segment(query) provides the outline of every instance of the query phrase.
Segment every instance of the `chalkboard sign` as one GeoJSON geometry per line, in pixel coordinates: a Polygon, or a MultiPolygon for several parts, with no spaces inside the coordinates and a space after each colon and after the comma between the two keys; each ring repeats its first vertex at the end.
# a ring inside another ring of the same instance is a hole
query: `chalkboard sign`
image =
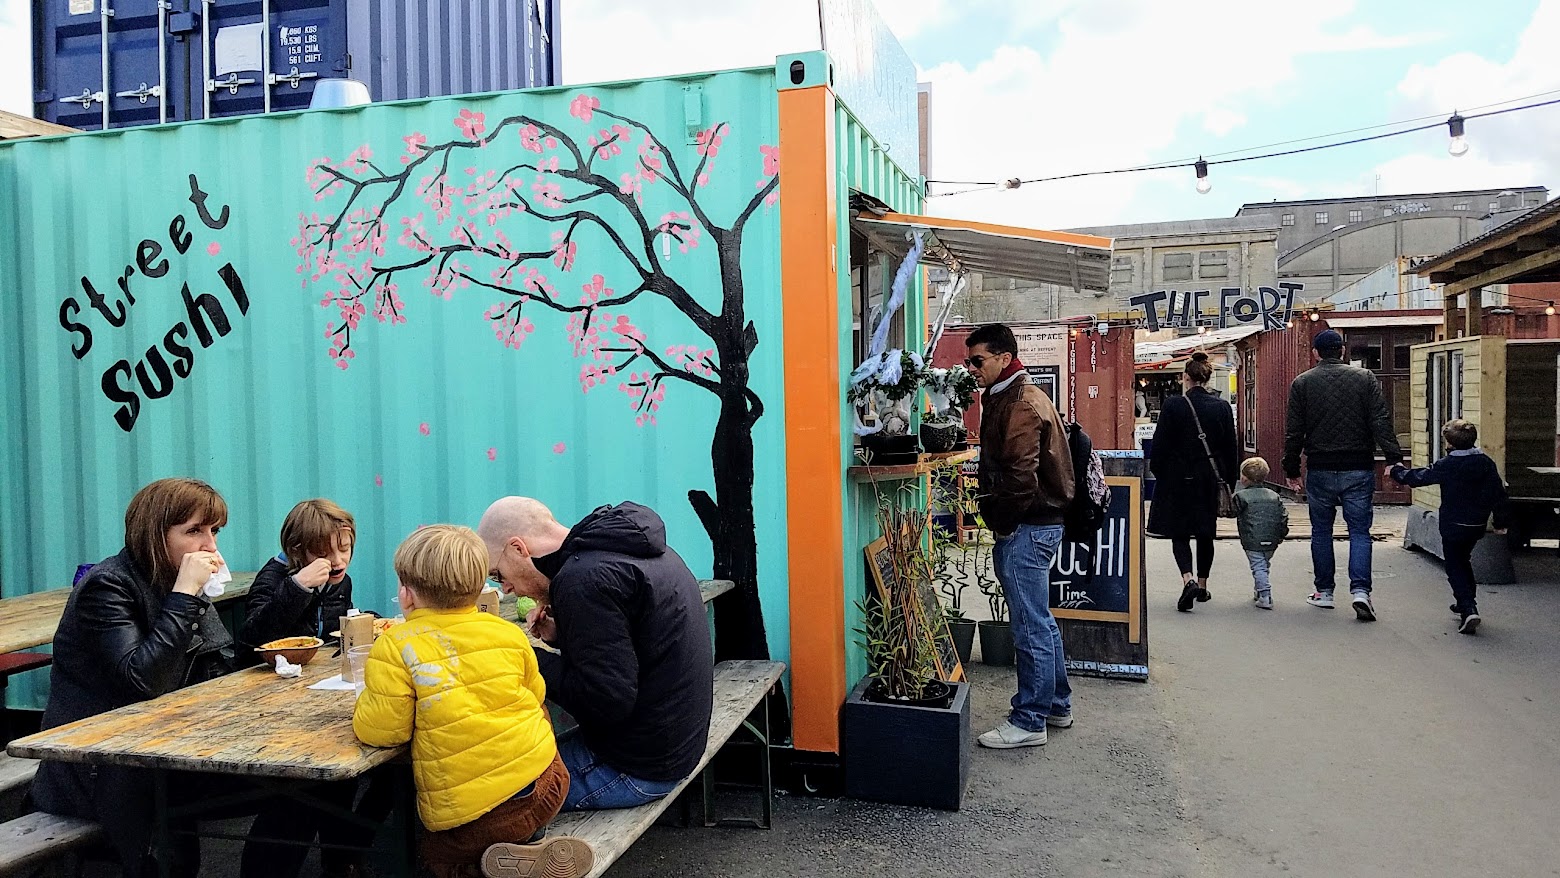
{"type": "MultiPolygon", "coordinates": [[[[1143,585],[1141,479],[1126,477],[1107,477],[1111,498],[1105,522],[1091,543],[1062,542],[1054,559],[1050,574],[1052,614],[1057,618],[1103,622],[1118,622],[1126,626],[1128,643],[1139,644],[1142,636],[1140,626],[1143,585]]],[[[1075,650],[1068,643],[1069,659],[1075,650]]]]}
{"type": "MultiPolygon", "coordinates": [[[[930,638],[934,647],[940,680],[953,682],[964,679],[963,670],[935,590],[929,582],[921,582],[917,589],[917,601],[913,608],[916,613],[922,635],[930,638]]],[[[867,566],[877,588],[880,600],[887,601],[889,584],[895,582],[897,575],[887,540],[881,537],[866,546],[867,566]]]]}

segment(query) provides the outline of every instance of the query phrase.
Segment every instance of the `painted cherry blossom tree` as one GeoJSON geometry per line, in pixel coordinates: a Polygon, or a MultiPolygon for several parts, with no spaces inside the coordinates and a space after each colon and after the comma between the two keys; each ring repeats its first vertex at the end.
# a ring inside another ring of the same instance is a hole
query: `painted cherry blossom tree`
{"type": "Polygon", "coordinates": [[[722,121],[698,133],[686,166],[647,125],[604,109],[597,97],[582,93],[570,104],[571,127],[591,126],[583,143],[558,125],[520,113],[489,124],[484,113],[463,108],[452,121],[455,134],[444,141],[417,131],[408,135],[394,164],[382,167],[367,144],[340,160],[321,158],[311,162],[305,177],[321,210],[300,216],[295,246],[304,287],[324,290],[318,305],[334,314],[323,332],[328,354],[342,370],[349,368],[364,337],[366,316],[387,327],[408,321],[403,285],[419,284],[439,300],[477,298],[489,305],[472,317],[487,322],[498,344],[518,351],[541,324],[560,323],[579,363],[578,379],[584,393],[611,387],[623,394],[639,427],[654,427],[670,387],[684,386],[713,395],[720,408],[711,447],[715,496],[690,490],[688,498],[713,543],[714,576],[737,582],[736,600],[716,601],[716,654],[721,659],[769,657],[757,586],[753,426],[764,415],[764,403],[749,385],[749,362],[760,336],[745,312],[742,249],[744,228],[755,213],[778,198],[778,147],[761,146],[762,173],[736,216],[723,225],[708,213],[703,200],[732,127],[722,121]],[[691,337],[652,343],[634,319],[635,305],[651,296],[670,304],[691,323],[691,337]],[[712,250],[720,275],[719,301],[696,299],[668,268],[673,259],[701,259],[712,250]],[[584,248],[602,248],[589,265],[622,263],[621,274],[573,272],[584,248]],[[646,207],[647,196],[677,208],[657,212],[646,207]]]}

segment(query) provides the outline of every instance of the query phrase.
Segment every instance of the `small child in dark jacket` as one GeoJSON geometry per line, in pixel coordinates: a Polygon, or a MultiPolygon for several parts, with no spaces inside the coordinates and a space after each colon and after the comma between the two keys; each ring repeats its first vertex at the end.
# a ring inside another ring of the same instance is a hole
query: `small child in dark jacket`
{"type": "Polygon", "coordinates": [[[248,595],[241,640],[253,647],[284,637],[311,636],[327,639],[352,605],[352,582],[346,571],[355,547],[355,522],[353,516],[328,499],[312,499],[299,502],[285,518],[280,536],[283,551],[264,565],[258,573],[248,595]]]}
{"type": "Polygon", "coordinates": [[[1240,469],[1240,486],[1233,496],[1239,535],[1254,578],[1254,600],[1257,608],[1271,610],[1270,564],[1276,550],[1288,534],[1288,514],[1278,494],[1264,485],[1270,469],[1265,459],[1254,457],[1242,462],[1240,469]]]}
{"type": "Polygon", "coordinates": [[[1459,633],[1475,634],[1481,622],[1476,603],[1476,586],[1471,561],[1473,550],[1482,537],[1493,514],[1495,534],[1505,535],[1509,513],[1505,484],[1493,460],[1477,448],[1477,426],[1461,418],[1447,423],[1441,432],[1449,453],[1429,468],[1408,469],[1400,464],[1390,470],[1393,480],[1414,487],[1441,485],[1439,524],[1446,572],[1455,601],[1450,610],[1460,618],[1459,633]]]}

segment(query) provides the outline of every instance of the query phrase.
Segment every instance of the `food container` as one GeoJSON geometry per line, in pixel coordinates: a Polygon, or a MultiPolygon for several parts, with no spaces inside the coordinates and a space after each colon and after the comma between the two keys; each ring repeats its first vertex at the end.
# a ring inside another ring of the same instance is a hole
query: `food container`
{"type": "Polygon", "coordinates": [[[313,659],[323,643],[322,639],[315,637],[300,636],[278,639],[262,645],[256,650],[267,665],[274,667],[276,658],[279,654],[290,663],[298,665],[306,665],[313,659]]]}

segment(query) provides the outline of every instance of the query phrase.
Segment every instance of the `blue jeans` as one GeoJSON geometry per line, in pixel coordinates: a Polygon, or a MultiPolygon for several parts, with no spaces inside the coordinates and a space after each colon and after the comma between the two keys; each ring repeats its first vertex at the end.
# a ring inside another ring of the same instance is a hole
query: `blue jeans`
{"type": "Polygon", "coordinates": [[[1062,638],[1057,624],[1049,609],[1050,593],[1050,569],[1063,535],[1063,526],[1020,525],[1010,536],[998,536],[994,550],[994,567],[1008,605],[1016,653],[1018,691],[1012,700],[1009,722],[1025,731],[1043,731],[1047,715],[1060,716],[1071,713],[1071,691],[1067,676],[1062,638]]]}
{"type": "Polygon", "coordinates": [[[1275,553],[1271,550],[1245,551],[1254,580],[1254,589],[1258,594],[1270,593],[1271,588],[1270,581],[1271,562],[1275,553]]]}
{"type": "Polygon", "coordinates": [[[1334,556],[1333,531],[1336,511],[1341,505],[1349,536],[1349,568],[1350,592],[1371,592],[1372,543],[1370,533],[1373,520],[1373,497],[1375,478],[1374,471],[1311,471],[1307,473],[1305,487],[1312,533],[1311,544],[1315,587],[1318,592],[1331,593],[1335,590],[1336,561],[1334,556]]]}
{"type": "Polygon", "coordinates": [[[620,771],[599,760],[584,743],[582,736],[577,734],[559,742],[558,749],[569,774],[569,788],[561,811],[605,810],[636,807],[664,798],[682,781],[650,781],[637,778],[620,771]]]}

